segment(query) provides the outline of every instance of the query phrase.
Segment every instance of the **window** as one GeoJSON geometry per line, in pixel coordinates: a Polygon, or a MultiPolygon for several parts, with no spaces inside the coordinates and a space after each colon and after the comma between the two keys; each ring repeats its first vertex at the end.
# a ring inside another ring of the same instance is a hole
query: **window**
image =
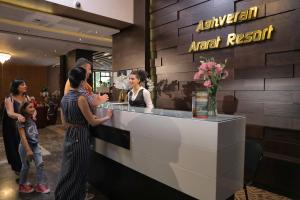
{"type": "Polygon", "coordinates": [[[96,92],[98,87],[100,87],[100,81],[103,81],[101,82],[106,83],[108,87],[110,87],[111,79],[111,72],[109,71],[94,71],[93,74],[93,86],[94,92],[96,92]]]}

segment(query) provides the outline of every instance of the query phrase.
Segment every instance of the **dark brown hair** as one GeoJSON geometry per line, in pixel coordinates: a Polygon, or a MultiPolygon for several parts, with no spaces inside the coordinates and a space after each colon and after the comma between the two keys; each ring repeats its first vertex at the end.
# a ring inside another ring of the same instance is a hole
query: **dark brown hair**
{"type": "Polygon", "coordinates": [[[27,109],[28,105],[31,105],[29,104],[33,102],[26,101],[27,102],[23,102],[25,103],[21,104],[19,111],[19,115],[20,114],[22,115],[26,118],[30,116],[26,111],[26,107],[27,109]]]}
{"type": "Polygon", "coordinates": [[[26,82],[23,80],[13,80],[10,85],[10,91],[12,94],[13,95],[19,95],[19,92],[18,87],[22,84],[26,82]]]}
{"type": "Polygon", "coordinates": [[[135,75],[138,80],[140,80],[140,82],[145,82],[147,78],[147,75],[145,71],[141,70],[135,70],[137,71],[133,71],[132,70],[131,75],[135,75]]]}
{"type": "Polygon", "coordinates": [[[72,68],[69,73],[68,76],[70,83],[71,87],[74,88],[78,88],[81,82],[81,81],[85,80],[86,76],[86,70],[84,68],[80,67],[74,67],[76,68],[72,68]]]}

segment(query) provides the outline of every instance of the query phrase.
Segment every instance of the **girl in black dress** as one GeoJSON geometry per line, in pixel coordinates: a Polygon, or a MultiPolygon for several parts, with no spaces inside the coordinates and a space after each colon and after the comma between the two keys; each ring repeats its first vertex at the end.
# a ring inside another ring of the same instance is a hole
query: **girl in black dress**
{"type": "Polygon", "coordinates": [[[143,87],[142,88],[141,83],[145,82],[147,78],[146,74],[144,71],[138,70],[139,71],[134,71],[130,74],[129,78],[129,82],[132,88],[132,89],[128,94],[128,101],[130,105],[130,106],[139,107],[144,107],[150,109],[154,108],[153,107],[153,104],[151,99],[151,95],[149,91],[143,87]]]}
{"type": "Polygon", "coordinates": [[[18,150],[18,148],[20,141],[19,134],[16,125],[16,121],[25,122],[25,117],[18,113],[20,105],[26,101],[29,101],[29,97],[26,94],[27,90],[27,86],[24,80],[14,80],[11,84],[10,91],[10,95],[5,100],[5,105],[3,119],[3,137],[5,148],[7,158],[8,162],[11,166],[12,170],[14,170],[16,174],[19,174],[22,166],[18,150]]]}

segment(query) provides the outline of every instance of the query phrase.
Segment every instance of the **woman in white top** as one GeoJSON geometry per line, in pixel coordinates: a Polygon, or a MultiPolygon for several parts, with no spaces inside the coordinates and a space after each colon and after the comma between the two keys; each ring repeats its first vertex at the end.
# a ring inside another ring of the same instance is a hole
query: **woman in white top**
{"type": "Polygon", "coordinates": [[[151,95],[149,91],[143,87],[142,88],[141,83],[145,82],[147,78],[146,74],[144,71],[138,70],[139,71],[134,71],[130,74],[129,78],[129,82],[132,88],[130,92],[129,90],[128,97],[128,101],[130,105],[130,106],[139,107],[143,107],[151,109],[153,108],[153,104],[151,99],[151,95]]]}

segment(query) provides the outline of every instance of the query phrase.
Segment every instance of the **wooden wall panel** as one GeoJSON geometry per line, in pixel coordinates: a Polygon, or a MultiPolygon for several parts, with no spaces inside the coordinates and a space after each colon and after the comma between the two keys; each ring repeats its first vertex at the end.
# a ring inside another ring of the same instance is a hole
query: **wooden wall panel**
{"type": "Polygon", "coordinates": [[[299,50],[295,50],[293,51],[277,52],[267,54],[266,57],[266,64],[273,65],[277,65],[294,64],[300,64],[300,52],[299,50]]]}
{"type": "Polygon", "coordinates": [[[236,91],[235,93],[235,97],[241,101],[260,102],[266,103],[269,102],[286,103],[288,104],[297,103],[300,99],[299,93],[295,92],[287,91],[236,91]]]}
{"type": "Polygon", "coordinates": [[[266,79],[265,82],[265,89],[268,90],[287,90],[300,91],[300,78],[283,78],[279,79],[266,79]]]}
{"type": "MultiPolygon", "coordinates": [[[[17,65],[11,64],[8,62],[3,65],[3,90],[1,94],[1,99],[4,99],[4,95],[5,96],[9,95],[9,90],[11,81],[15,79],[20,79],[25,80],[28,86],[28,94],[31,96],[35,96],[38,101],[42,100],[40,97],[40,93],[43,88],[48,86],[47,85],[47,67],[43,66],[33,66],[17,65]]],[[[56,80],[59,81],[59,79],[56,80]]]]}
{"type": "Polygon", "coordinates": [[[153,11],[153,12],[166,7],[171,5],[177,3],[178,0],[155,0],[154,2],[153,0],[151,7],[151,11],[153,11]]]}
{"type": "Polygon", "coordinates": [[[295,118],[300,118],[300,105],[296,104],[284,104],[272,103],[274,104],[269,103],[265,103],[264,106],[264,114],[266,115],[277,116],[295,118]]]}
{"type": "Polygon", "coordinates": [[[300,1],[290,0],[279,0],[275,1],[271,1],[266,3],[266,14],[267,16],[276,14],[291,11],[300,8],[300,1]]]}
{"type": "Polygon", "coordinates": [[[112,65],[113,71],[117,71],[122,70],[139,68],[148,70],[149,66],[149,57],[150,57],[148,48],[150,38],[148,13],[148,1],[144,0],[134,0],[134,25],[131,26],[122,30],[118,33],[113,35],[113,39],[112,54],[113,58],[112,61],[112,65]]]}
{"type": "Polygon", "coordinates": [[[294,74],[294,66],[292,65],[281,65],[277,66],[266,66],[268,67],[262,66],[250,68],[239,69],[235,69],[234,73],[236,79],[243,79],[262,78],[293,78],[294,74]]]}
{"type": "Polygon", "coordinates": [[[244,10],[249,8],[253,6],[257,6],[259,10],[258,13],[257,19],[255,20],[259,20],[261,18],[266,16],[266,11],[265,7],[266,5],[266,1],[264,0],[249,0],[245,1],[246,0],[242,1],[236,2],[236,10],[244,10]]]}
{"type": "Polygon", "coordinates": [[[294,67],[294,76],[296,77],[300,77],[300,64],[296,64],[294,67]]]}
{"type": "Polygon", "coordinates": [[[226,80],[221,82],[217,95],[218,112],[222,113],[243,115],[247,117],[247,137],[254,138],[264,146],[266,158],[259,176],[258,182],[264,184],[269,188],[275,188],[288,194],[295,194],[294,199],[300,199],[300,193],[295,183],[299,180],[300,176],[287,173],[299,167],[299,152],[300,142],[299,138],[300,122],[300,30],[297,26],[300,22],[300,1],[296,0],[191,0],[165,1],[159,0],[157,4],[159,8],[151,14],[156,26],[151,30],[157,56],[155,60],[158,84],[157,91],[157,107],[161,108],[181,110],[191,110],[192,92],[203,88],[200,81],[193,81],[193,75],[200,63],[200,56],[213,57],[220,63],[228,58],[227,69],[230,74],[226,80]],[[231,25],[198,33],[194,32],[199,20],[204,20],[241,10],[246,9],[252,6],[259,6],[258,18],[249,22],[231,25]],[[265,28],[272,24],[274,28],[272,40],[227,48],[225,44],[229,33],[242,33],[265,28]],[[198,52],[190,54],[188,50],[192,40],[200,41],[210,39],[222,36],[221,49],[198,52]],[[273,177],[284,177],[279,181],[273,177]],[[177,20],[174,14],[177,13],[177,20]]]}
{"type": "Polygon", "coordinates": [[[186,8],[192,7],[198,4],[200,4],[208,0],[180,0],[178,4],[178,8],[181,10],[188,9],[186,8]]]}
{"type": "Polygon", "coordinates": [[[173,21],[177,21],[178,17],[178,6],[177,4],[173,4],[173,5],[166,7],[166,8],[153,13],[152,12],[153,18],[153,26],[155,27],[163,25],[169,23],[173,21]]]}
{"type": "MultiPolygon", "coordinates": [[[[247,116],[247,136],[259,140],[265,148],[266,160],[260,176],[258,182],[265,184],[270,188],[275,188],[288,194],[294,194],[300,199],[300,195],[295,185],[290,185],[290,182],[296,182],[298,176],[291,176],[285,172],[299,167],[299,155],[295,152],[299,151],[300,140],[294,138],[300,133],[290,130],[300,130],[300,32],[296,25],[300,20],[300,2],[293,0],[198,0],[181,0],[175,4],[159,9],[159,15],[164,16],[163,12],[170,13],[177,7],[178,19],[166,24],[161,23],[158,27],[151,30],[155,38],[154,42],[157,48],[156,68],[158,84],[157,107],[161,108],[183,110],[191,110],[191,96],[192,92],[201,88],[201,82],[193,82],[193,73],[199,66],[200,56],[213,57],[220,62],[228,59],[227,68],[230,74],[226,81],[221,82],[217,96],[218,112],[230,114],[238,114],[247,116]],[[227,40],[227,35],[232,32],[241,33],[264,28],[272,24],[275,29],[272,40],[258,43],[227,48],[222,40],[221,49],[200,52],[189,54],[188,50],[192,40],[205,40],[214,38],[220,35],[223,40],[227,40]],[[228,26],[200,33],[195,32],[198,21],[208,19],[214,16],[221,16],[237,10],[247,9],[252,6],[259,6],[258,18],[250,22],[228,26]],[[282,137],[270,137],[278,133],[270,129],[282,130],[282,137]],[[274,179],[279,173],[281,177],[289,177],[279,181],[274,179]],[[282,162],[288,162],[285,169],[281,167],[282,162]],[[284,187],[289,184],[289,188],[284,187]]],[[[155,18],[158,14],[151,16],[155,18]]]]}
{"type": "Polygon", "coordinates": [[[59,79],[60,81],[60,68],[58,67],[55,68],[51,67],[47,67],[47,81],[48,79],[47,83],[49,92],[51,92],[51,93],[55,91],[56,90],[60,90],[59,79]]]}

